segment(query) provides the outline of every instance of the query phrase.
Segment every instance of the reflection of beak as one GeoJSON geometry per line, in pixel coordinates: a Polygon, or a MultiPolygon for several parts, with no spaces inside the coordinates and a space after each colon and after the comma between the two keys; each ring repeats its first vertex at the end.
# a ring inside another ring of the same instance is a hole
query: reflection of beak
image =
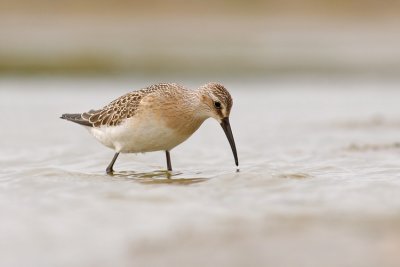
{"type": "Polygon", "coordinates": [[[220,124],[224,131],[230,144],[233,154],[235,161],[236,166],[238,166],[238,158],[235,144],[231,128],[230,126],[229,117],[224,117],[226,118],[223,118],[220,124]]]}

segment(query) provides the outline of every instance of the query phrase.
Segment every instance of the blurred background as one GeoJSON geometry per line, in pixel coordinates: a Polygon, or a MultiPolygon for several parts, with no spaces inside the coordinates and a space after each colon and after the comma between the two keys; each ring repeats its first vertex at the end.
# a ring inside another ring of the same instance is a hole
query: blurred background
{"type": "Polygon", "coordinates": [[[170,77],[176,76],[233,77],[267,78],[279,75],[305,74],[312,75],[365,75],[398,77],[400,70],[400,33],[399,1],[353,0],[320,0],[278,1],[271,0],[235,1],[222,0],[214,1],[153,0],[149,1],[101,0],[96,1],[62,0],[58,1],[42,0],[0,0],[0,75],[49,74],[82,75],[87,74],[170,77]]]}
{"type": "Polygon", "coordinates": [[[14,267],[29,266],[105,266],[253,266],[400,267],[400,49],[400,1],[356,0],[215,0],[150,0],[144,1],[108,0],[0,0],[0,266],[14,267]],[[60,115],[100,108],[120,95],[159,82],[178,82],[192,89],[211,81],[221,82],[230,90],[234,100],[230,121],[238,150],[240,171],[236,170],[228,143],[218,123],[210,119],[186,142],[171,152],[174,169],[171,179],[167,179],[164,154],[160,152],[120,156],[115,167],[117,172],[112,178],[103,172],[114,152],[103,147],[77,125],[59,119],[60,115]]]}

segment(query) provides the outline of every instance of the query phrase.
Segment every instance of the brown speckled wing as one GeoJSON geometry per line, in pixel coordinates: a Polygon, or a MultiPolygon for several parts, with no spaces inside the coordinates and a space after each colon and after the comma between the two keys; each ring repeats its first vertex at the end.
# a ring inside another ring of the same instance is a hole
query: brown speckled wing
{"type": "Polygon", "coordinates": [[[165,86],[158,85],[154,85],[143,89],[126,94],[113,101],[109,104],[103,108],[99,110],[91,110],[82,114],[81,115],[82,119],[86,120],[94,126],[92,127],[111,126],[116,126],[122,123],[126,119],[131,117],[135,115],[138,108],[141,100],[146,96],[158,90],[165,88],[165,86]]]}

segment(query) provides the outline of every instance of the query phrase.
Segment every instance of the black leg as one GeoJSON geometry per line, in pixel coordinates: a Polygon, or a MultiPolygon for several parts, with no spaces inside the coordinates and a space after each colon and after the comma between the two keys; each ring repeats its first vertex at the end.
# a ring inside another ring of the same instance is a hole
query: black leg
{"type": "Polygon", "coordinates": [[[166,153],[167,167],[168,171],[172,171],[172,169],[170,155],[169,151],[165,151],[166,153]]]}
{"type": "Polygon", "coordinates": [[[112,160],[108,166],[106,170],[107,174],[112,174],[114,170],[113,171],[113,166],[119,154],[120,153],[115,153],[115,154],[112,160]]]}

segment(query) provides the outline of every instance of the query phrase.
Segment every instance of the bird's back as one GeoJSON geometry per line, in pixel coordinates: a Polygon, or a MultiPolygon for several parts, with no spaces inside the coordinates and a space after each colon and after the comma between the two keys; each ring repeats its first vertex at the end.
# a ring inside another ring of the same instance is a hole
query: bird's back
{"type": "Polygon", "coordinates": [[[63,114],[61,118],[86,126],[92,127],[111,126],[117,126],[127,119],[135,116],[139,108],[142,99],[153,94],[169,97],[177,91],[187,90],[185,88],[177,84],[171,83],[161,83],[154,85],[139,90],[128,93],[114,100],[104,107],[103,108],[82,113],[67,114],[63,114]]]}

